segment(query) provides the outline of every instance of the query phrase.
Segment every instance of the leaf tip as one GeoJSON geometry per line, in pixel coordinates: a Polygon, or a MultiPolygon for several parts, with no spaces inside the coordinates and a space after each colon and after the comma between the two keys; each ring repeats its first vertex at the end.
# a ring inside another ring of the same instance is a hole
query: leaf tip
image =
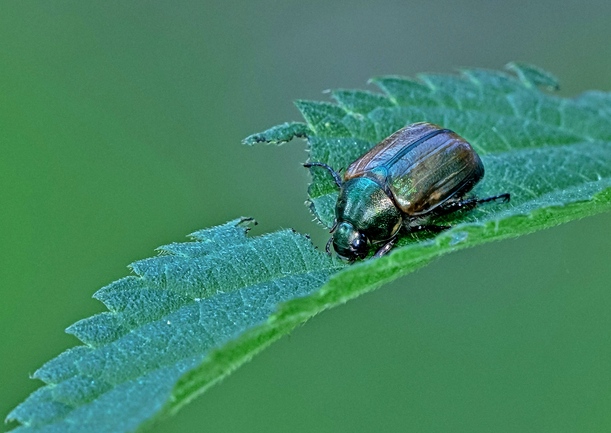
{"type": "Polygon", "coordinates": [[[527,87],[542,87],[551,90],[559,90],[560,87],[558,79],[551,73],[537,66],[528,63],[520,62],[510,62],[504,67],[508,70],[514,72],[522,83],[527,87]]]}
{"type": "Polygon", "coordinates": [[[291,141],[294,137],[302,138],[306,137],[309,130],[308,126],[306,124],[299,122],[287,122],[270,128],[262,132],[253,134],[247,137],[242,140],[242,144],[251,146],[258,143],[273,144],[279,145],[280,144],[291,141]]]}

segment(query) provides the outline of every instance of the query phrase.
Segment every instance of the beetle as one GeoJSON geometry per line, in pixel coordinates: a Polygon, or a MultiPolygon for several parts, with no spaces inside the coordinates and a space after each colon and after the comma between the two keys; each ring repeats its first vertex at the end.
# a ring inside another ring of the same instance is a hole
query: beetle
{"type": "Polygon", "coordinates": [[[373,257],[379,257],[389,252],[395,244],[401,227],[410,232],[423,230],[438,232],[451,228],[427,223],[428,218],[454,212],[463,209],[471,209],[482,203],[496,201],[509,202],[511,194],[505,193],[481,199],[464,197],[484,177],[484,166],[479,156],[467,141],[454,132],[434,124],[422,122],[409,125],[395,132],[349,165],[342,178],[333,168],[323,162],[309,162],[303,165],[307,168],[322,167],[329,172],[340,190],[335,210],[336,217],[331,231],[332,236],[326,246],[329,254],[331,241],[337,254],[350,262],[367,257],[372,246],[378,249],[373,257]]]}

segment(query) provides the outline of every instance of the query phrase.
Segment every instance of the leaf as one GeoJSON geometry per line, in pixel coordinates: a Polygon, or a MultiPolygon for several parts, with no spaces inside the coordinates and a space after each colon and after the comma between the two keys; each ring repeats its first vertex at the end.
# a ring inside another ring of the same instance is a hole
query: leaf
{"type": "MultiPolygon", "coordinates": [[[[388,256],[347,266],[315,249],[306,237],[288,230],[252,238],[247,237],[248,218],[192,234],[193,241],[160,247],[160,256],[133,263],[134,275],[117,281],[95,293],[110,311],[76,323],[67,330],[85,343],[58,356],[33,374],[46,383],[7,416],[21,423],[16,432],[125,432],[143,428],[159,416],[171,414],[281,336],[313,316],[416,269],[444,254],[486,242],[514,237],[611,209],[611,94],[591,91],[573,99],[556,97],[540,91],[537,87],[557,88],[557,81],[544,70],[522,64],[510,65],[517,77],[497,71],[465,70],[460,76],[420,75],[418,80],[392,76],[372,80],[385,94],[343,89],[331,94],[336,103],[299,101],[297,105],[308,123],[287,123],[244,139],[248,145],[259,142],[282,143],[296,136],[307,138],[312,160],[325,162],[336,168],[344,167],[384,137],[408,123],[426,120],[453,129],[470,141],[483,158],[487,174],[475,192],[480,195],[511,191],[513,200],[509,205],[495,204],[445,218],[454,228],[435,237],[407,236],[388,256]]],[[[312,169],[313,182],[309,188],[312,209],[322,223],[330,226],[336,194],[333,181],[324,170],[312,169]]]]}
{"type": "Polygon", "coordinates": [[[307,132],[307,125],[297,122],[288,122],[272,128],[259,134],[255,134],[250,136],[249,144],[252,145],[261,142],[279,144],[289,141],[295,137],[305,137],[307,132]]]}
{"type": "Polygon", "coordinates": [[[109,311],[78,322],[67,329],[85,344],[65,352],[36,371],[33,376],[47,383],[7,416],[24,424],[14,432],[36,431],[45,432],[131,432],[163,410],[172,410],[222,377],[287,331],[284,324],[273,324],[270,317],[283,302],[310,294],[318,289],[340,265],[325,254],[317,251],[306,237],[288,230],[253,238],[246,237],[250,219],[240,219],[215,228],[192,233],[193,242],[172,244],[158,248],[162,255],[133,263],[131,267],[136,275],[123,278],[99,290],[94,296],[105,304],[109,311]],[[247,332],[261,323],[260,329],[247,332]],[[223,352],[214,350],[225,345],[223,352]],[[189,378],[180,380],[188,372],[189,378]]]}

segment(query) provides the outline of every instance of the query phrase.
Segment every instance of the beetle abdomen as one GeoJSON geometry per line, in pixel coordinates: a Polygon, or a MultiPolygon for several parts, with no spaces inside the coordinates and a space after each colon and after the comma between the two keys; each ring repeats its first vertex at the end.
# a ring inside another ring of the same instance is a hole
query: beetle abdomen
{"type": "Polygon", "coordinates": [[[371,176],[381,172],[386,172],[386,179],[382,180],[388,187],[390,193],[397,206],[405,213],[413,216],[426,214],[453,197],[462,197],[483,177],[484,169],[481,160],[467,141],[451,131],[429,123],[418,123],[406,127],[391,135],[349,166],[344,176],[346,180],[356,177],[371,176]]]}

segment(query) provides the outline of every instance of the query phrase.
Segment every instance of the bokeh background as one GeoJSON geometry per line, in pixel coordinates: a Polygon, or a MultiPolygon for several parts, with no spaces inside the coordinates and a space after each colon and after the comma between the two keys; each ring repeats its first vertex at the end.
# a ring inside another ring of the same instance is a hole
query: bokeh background
{"type": "MultiPolygon", "coordinates": [[[[367,78],[382,74],[449,73],[462,66],[497,68],[512,60],[532,62],[554,72],[561,80],[561,94],[569,96],[588,89],[611,90],[611,1],[419,1],[246,1],[40,2],[3,2],[0,6],[0,323],[0,412],[2,416],[40,385],[27,377],[47,360],[78,342],[62,330],[77,320],[104,310],[91,296],[96,289],[127,274],[126,264],[153,254],[156,246],[185,239],[187,233],[247,214],[258,218],[257,234],[287,227],[312,234],[318,246],[327,238],[305,209],[307,174],[300,164],[308,158],[300,141],[280,147],[243,147],[239,141],[247,135],[299,116],[292,99],[325,99],[324,88],[365,88],[367,78]]],[[[418,272],[312,320],[277,343],[173,417],[158,424],[153,432],[417,431],[422,432],[598,432],[611,430],[611,241],[609,213],[517,239],[489,245],[447,256],[418,272]]]]}

